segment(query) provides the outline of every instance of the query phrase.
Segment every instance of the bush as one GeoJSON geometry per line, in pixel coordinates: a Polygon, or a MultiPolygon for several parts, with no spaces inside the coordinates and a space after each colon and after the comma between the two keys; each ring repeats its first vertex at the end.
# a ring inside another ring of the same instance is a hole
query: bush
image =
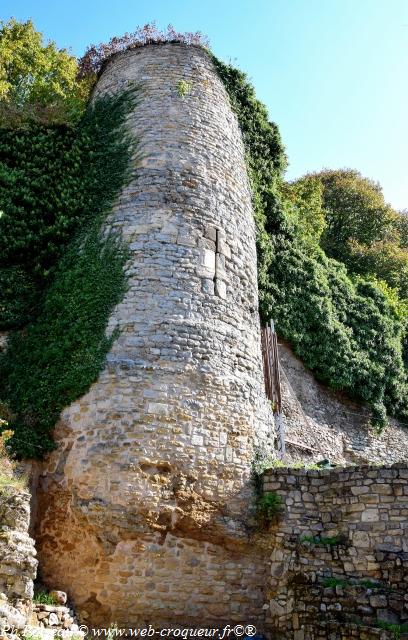
{"type": "Polygon", "coordinates": [[[273,521],[278,515],[282,513],[283,509],[283,501],[282,497],[274,492],[267,492],[258,498],[257,503],[257,513],[258,517],[263,525],[267,525],[273,521]]]}

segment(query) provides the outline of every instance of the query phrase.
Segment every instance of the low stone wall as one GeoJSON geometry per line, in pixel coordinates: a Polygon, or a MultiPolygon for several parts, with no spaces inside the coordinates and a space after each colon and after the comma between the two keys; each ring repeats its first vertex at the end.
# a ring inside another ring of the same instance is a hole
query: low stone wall
{"type": "Polygon", "coordinates": [[[281,469],[265,471],[263,478],[263,492],[275,492],[283,498],[283,509],[269,529],[273,544],[269,590],[270,623],[276,631],[276,638],[303,640],[350,637],[387,638],[387,632],[373,628],[381,622],[400,625],[408,622],[408,471],[407,465],[396,464],[388,467],[359,466],[343,469],[313,471],[281,469]],[[327,635],[327,625],[334,625],[344,629],[350,625],[371,627],[370,635],[355,635],[350,630],[346,636],[334,631],[327,635]]]}

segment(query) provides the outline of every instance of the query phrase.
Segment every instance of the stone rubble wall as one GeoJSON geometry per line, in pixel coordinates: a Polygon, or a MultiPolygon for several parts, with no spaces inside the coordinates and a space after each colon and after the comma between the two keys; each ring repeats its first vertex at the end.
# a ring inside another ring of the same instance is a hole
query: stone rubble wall
{"type": "MultiPolygon", "coordinates": [[[[354,624],[353,610],[358,623],[373,627],[379,619],[394,624],[408,623],[408,467],[402,463],[383,467],[363,466],[329,470],[309,471],[293,469],[274,469],[265,471],[263,477],[263,492],[275,492],[283,498],[283,510],[271,527],[270,533],[273,549],[270,559],[271,573],[269,584],[269,621],[279,636],[295,640],[312,640],[326,636],[318,634],[330,623],[354,624]],[[325,586],[324,580],[333,577],[343,582],[332,588],[325,586]]],[[[367,638],[376,637],[377,630],[373,630],[367,638]]],[[[326,637],[343,638],[341,634],[326,637]]]]}
{"type": "MultiPolygon", "coordinates": [[[[375,629],[374,624],[379,620],[392,624],[399,624],[406,621],[408,617],[408,601],[404,592],[380,585],[371,586],[347,584],[343,586],[327,587],[316,582],[306,581],[302,584],[298,582],[292,586],[297,611],[294,615],[294,625],[304,632],[304,637],[319,638],[322,630],[332,623],[345,626],[354,625],[375,629]]],[[[376,628],[375,633],[380,635],[380,630],[376,628]]]]}
{"type": "Polygon", "coordinates": [[[38,512],[36,533],[43,580],[50,586],[58,584],[74,601],[82,619],[107,624],[113,622],[131,624],[148,621],[157,626],[177,622],[263,620],[262,593],[266,567],[264,552],[249,543],[248,513],[253,500],[251,468],[255,447],[272,448],[274,436],[264,389],[259,330],[255,233],[250,191],[240,130],[225,90],[207,53],[202,48],[180,44],[150,45],[115,56],[107,64],[97,84],[95,96],[117,91],[136,83],[140,86],[138,104],[128,118],[129,131],[138,139],[136,175],[123,190],[106,224],[121,233],[130,250],[128,291],[110,319],[108,330],[121,329],[108,357],[105,368],[86,396],[65,410],[55,431],[57,450],[50,455],[42,468],[37,494],[38,512]],[[192,86],[186,96],[179,95],[178,84],[183,80],[192,86]]]}
{"type": "Polygon", "coordinates": [[[287,440],[307,446],[306,449],[288,444],[287,449],[290,459],[310,461],[326,458],[338,463],[368,464],[373,463],[388,464],[408,460],[408,427],[401,425],[395,420],[391,419],[388,427],[380,434],[369,426],[370,413],[367,408],[348,399],[345,395],[331,390],[316,381],[313,375],[294,354],[289,344],[279,337],[279,356],[283,373],[281,377],[284,419],[287,440]]]}
{"type": "MultiPolygon", "coordinates": [[[[51,629],[54,631],[59,631],[66,630],[73,633],[78,632],[79,627],[78,626],[74,611],[68,606],[58,605],[34,604],[32,610],[29,620],[29,626],[35,629],[51,629]]],[[[83,634],[79,633],[77,634],[80,636],[83,634]]]]}
{"type": "Polygon", "coordinates": [[[12,627],[20,630],[24,629],[31,604],[31,599],[33,595],[33,581],[36,575],[37,566],[36,553],[34,542],[28,532],[30,517],[30,494],[24,490],[18,490],[9,485],[0,490],[0,636],[3,630],[12,627]]]}
{"type": "Polygon", "coordinates": [[[20,601],[29,601],[33,595],[33,581],[36,575],[37,565],[36,552],[33,539],[29,536],[30,508],[30,495],[28,491],[15,489],[10,486],[0,490],[0,591],[13,603],[20,601]]]}

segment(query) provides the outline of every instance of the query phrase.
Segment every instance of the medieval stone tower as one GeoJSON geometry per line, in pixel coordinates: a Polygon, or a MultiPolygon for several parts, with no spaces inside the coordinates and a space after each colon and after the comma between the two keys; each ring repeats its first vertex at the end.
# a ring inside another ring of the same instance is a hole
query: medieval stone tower
{"type": "Polygon", "coordinates": [[[241,134],[227,95],[207,53],[199,47],[178,44],[148,45],[111,58],[97,84],[96,95],[120,90],[132,83],[139,85],[139,100],[128,120],[129,129],[139,142],[135,178],[123,191],[106,224],[120,231],[130,250],[128,291],[110,319],[109,330],[121,329],[102,373],[87,395],[66,409],[56,430],[57,450],[48,458],[41,472],[38,494],[37,538],[43,579],[51,585],[67,589],[83,618],[97,622],[126,624],[209,623],[215,620],[256,622],[262,618],[263,557],[249,540],[248,515],[252,497],[250,475],[255,445],[271,443],[272,433],[264,395],[257,306],[255,230],[241,134]]]}

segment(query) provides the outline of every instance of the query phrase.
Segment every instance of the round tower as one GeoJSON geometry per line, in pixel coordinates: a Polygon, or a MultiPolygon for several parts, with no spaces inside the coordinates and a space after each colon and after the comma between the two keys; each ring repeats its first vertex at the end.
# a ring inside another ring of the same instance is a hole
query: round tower
{"type": "Polygon", "coordinates": [[[264,557],[249,541],[248,515],[253,498],[250,474],[255,445],[269,445],[272,437],[264,392],[258,314],[255,231],[244,150],[239,127],[226,92],[205,49],[181,44],[150,45],[116,55],[106,64],[94,94],[113,93],[135,83],[139,86],[138,102],[128,118],[129,129],[138,142],[136,176],[122,192],[105,225],[119,231],[129,247],[128,290],[110,320],[108,330],[120,329],[100,377],[87,394],[64,411],[55,433],[58,449],[48,457],[40,477],[37,539],[44,581],[67,590],[85,619],[104,624],[114,621],[121,626],[148,622],[154,625],[242,621],[253,622],[262,618],[264,557]]]}

